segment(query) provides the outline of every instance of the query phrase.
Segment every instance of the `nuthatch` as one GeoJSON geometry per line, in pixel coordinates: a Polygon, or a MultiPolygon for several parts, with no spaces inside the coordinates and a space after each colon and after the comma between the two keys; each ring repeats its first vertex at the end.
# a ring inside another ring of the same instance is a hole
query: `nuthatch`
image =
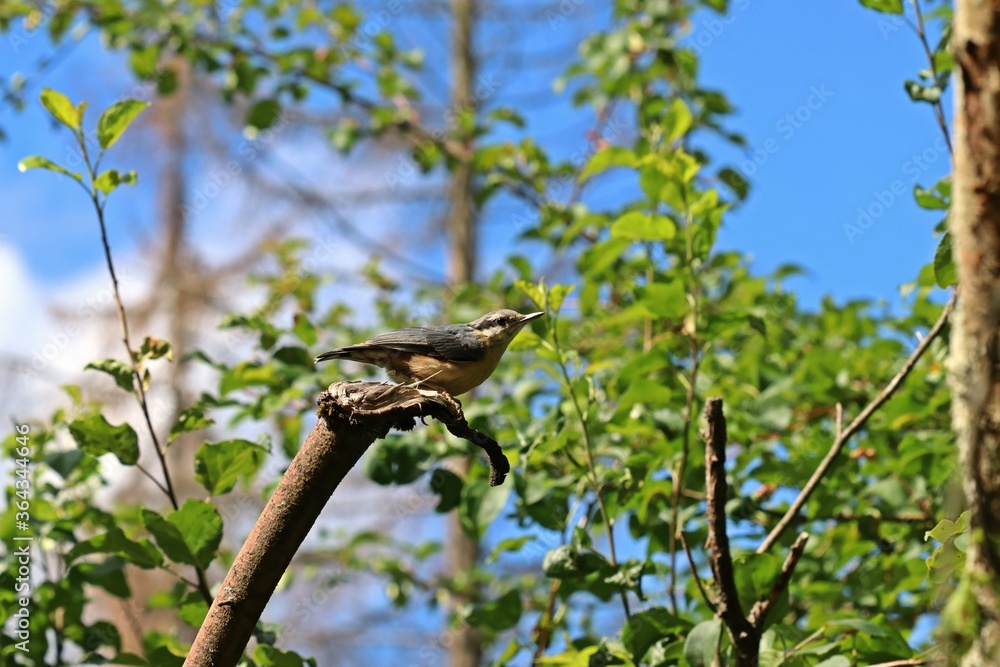
{"type": "Polygon", "coordinates": [[[418,383],[441,390],[455,396],[465,393],[484,382],[493,372],[509,344],[527,323],[542,316],[544,311],[523,315],[509,309],[501,309],[489,313],[467,324],[406,328],[380,334],[363,343],[336,349],[317,356],[315,362],[331,359],[347,359],[384,368],[392,379],[401,383],[418,383]]]}

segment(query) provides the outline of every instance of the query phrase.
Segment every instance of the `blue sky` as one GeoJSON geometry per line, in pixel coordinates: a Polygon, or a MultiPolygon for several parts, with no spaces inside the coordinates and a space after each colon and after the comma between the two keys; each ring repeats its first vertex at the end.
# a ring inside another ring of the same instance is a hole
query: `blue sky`
{"type": "MultiPolygon", "coordinates": [[[[919,42],[908,26],[851,2],[813,3],[793,11],[774,3],[734,0],[725,20],[708,13],[698,15],[688,41],[701,48],[703,84],[723,90],[738,110],[729,126],[747,136],[749,151],[711,143],[713,153],[742,168],[753,184],[750,200],[726,218],[719,245],[751,254],[756,270],[767,271],[785,262],[797,262],[810,272],[791,285],[808,305],[826,293],[840,299],[863,297],[897,300],[897,286],[913,278],[935,248],[932,229],[938,218],[915,207],[911,194],[914,183],[929,186],[949,170],[949,161],[929,105],[910,102],[901,84],[924,64],[919,42]],[[869,212],[869,227],[852,235],[844,226],[857,225],[860,210],[869,212]]],[[[55,130],[35,102],[40,84],[55,87],[98,108],[134,86],[120,55],[105,53],[93,34],[35,83],[28,110],[20,113],[4,107],[0,119],[9,139],[0,146],[0,191],[7,213],[0,223],[1,238],[23,258],[33,281],[50,288],[100,266],[101,253],[83,193],[49,174],[18,174],[15,163],[26,154],[67,155],[69,134],[55,130]]],[[[119,251],[135,247],[156,203],[148,185],[117,194],[110,213],[122,223],[112,226],[112,242],[119,251]]],[[[556,149],[575,150],[588,120],[584,112],[567,124],[568,105],[556,98],[531,115],[530,131],[551,139],[556,149]]],[[[6,76],[31,69],[38,56],[50,49],[44,37],[32,37],[25,43],[0,42],[6,76]]],[[[555,67],[503,88],[513,96],[541,88],[555,67]]],[[[486,248],[500,254],[511,238],[510,230],[486,228],[486,248]]],[[[140,148],[120,148],[115,158],[124,165],[142,167],[148,163],[140,148]]],[[[581,6],[592,14],[582,21],[583,26],[602,22],[603,11],[581,6]]],[[[572,42],[582,30],[578,25],[559,39],[572,42]]],[[[540,25],[535,37],[545,38],[553,29],[540,25]]]]}

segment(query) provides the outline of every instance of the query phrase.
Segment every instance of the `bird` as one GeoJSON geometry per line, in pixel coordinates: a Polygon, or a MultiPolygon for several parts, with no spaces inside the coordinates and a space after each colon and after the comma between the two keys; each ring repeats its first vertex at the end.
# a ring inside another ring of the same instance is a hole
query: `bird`
{"type": "Polygon", "coordinates": [[[510,309],[499,309],[488,313],[469,323],[405,328],[379,334],[363,343],[335,349],[318,355],[315,359],[316,363],[332,359],[345,359],[378,366],[386,370],[390,378],[400,383],[422,385],[456,396],[463,394],[480,385],[493,373],[509,344],[527,323],[545,315],[544,311],[524,315],[510,309]]]}

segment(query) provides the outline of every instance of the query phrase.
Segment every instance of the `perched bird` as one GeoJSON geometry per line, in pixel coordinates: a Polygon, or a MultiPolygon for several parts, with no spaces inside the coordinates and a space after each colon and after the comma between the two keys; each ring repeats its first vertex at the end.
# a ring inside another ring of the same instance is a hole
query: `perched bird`
{"type": "Polygon", "coordinates": [[[544,311],[524,315],[509,309],[501,309],[490,312],[467,324],[406,328],[380,334],[363,343],[336,349],[316,356],[316,362],[332,359],[347,359],[384,368],[392,379],[401,383],[417,383],[441,390],[455,396],[465,393],[484,382],[493,372],[509,344],[527,323],[542,316],[544,311]]]}

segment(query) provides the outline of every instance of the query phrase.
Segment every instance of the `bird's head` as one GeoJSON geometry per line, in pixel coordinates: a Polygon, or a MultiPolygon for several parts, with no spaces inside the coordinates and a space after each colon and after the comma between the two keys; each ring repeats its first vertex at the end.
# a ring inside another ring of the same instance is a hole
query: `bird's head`
{"type": "Polygon", "coordinates": [[[489,348],[497,346],[506,347],[527,323],[542,316],[545,312],[537,312],[524,315],[510,309],[499,309],[486,314],[469,324],[479,339],[489,348]]]}

